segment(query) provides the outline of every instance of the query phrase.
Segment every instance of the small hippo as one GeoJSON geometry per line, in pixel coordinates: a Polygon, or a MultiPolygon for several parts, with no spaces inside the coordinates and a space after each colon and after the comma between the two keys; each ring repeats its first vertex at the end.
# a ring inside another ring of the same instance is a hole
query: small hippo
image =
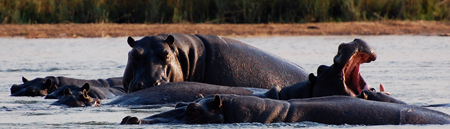
{"type": "Polygon", "coordinates": [[[123,87],[116,86],[110,87],[99,87],[91,86],[90,83],[86,83],[82,86],[76,85],[66,85],[59,88],[52,93],[45,96],[45,99],[59,99],[67,95],[76,94],[74,95],[81,94],[82,94],[83,90],[85,90],[89,91],[88,94],[90,97],[98,99],[109,99],[126,94],[123,88],[123,87]]]}
{"type": "Polygon", "coordinates": [[[66,95],[62,97],[57,101],[51,104],[52,105],[64,106],[71,107],[83,107],[90,106],[99,107],[100,105],[100,99],[92,98],[88,95],[89,91],[89,89],[82,89],[84,90],[80,93],[82,94],[72,94],[66,95]]]}
{"type": "Polygon", "coordinates": [[[24,77],[22,77],[23,84],[17,85],[19,84],[15,84],[10,88],[11,92],[11,96],[45,96],[53,92],[60,87],[67,85],[82,85],[87,82],[88,83],[92,86],[101,87],[123,86],[122,85],[122,77],[118,77],[103,79],[90,80],[80,79],[71,78],[59,76],[60,77],[48,76],[44,78],[37,78],[30,81],[24,77]]]}
{"type": "Polygon", "coordinates": [[[384,125],[391,124],[395,125],[406,124],[450,124],[450,115],[440,112],[420,107],[402,104],[379,102],[366,100],[348,96],[333,96],[319,97],[304,99],[293,99],[286,101],[260,98],[253,96],[225,95],[212,95],[207,97],[197,100],[185,106],[180,107],[145,118],[141,119],[129,116],[123,118],[121,124],[145,124],[168,123],[196,124],[217,123],[235,123],[254,122],[265,123],[284,122],[289,123],[307,121],[329,124],[342,125],[340,124],[363,125],[384,125]]]}

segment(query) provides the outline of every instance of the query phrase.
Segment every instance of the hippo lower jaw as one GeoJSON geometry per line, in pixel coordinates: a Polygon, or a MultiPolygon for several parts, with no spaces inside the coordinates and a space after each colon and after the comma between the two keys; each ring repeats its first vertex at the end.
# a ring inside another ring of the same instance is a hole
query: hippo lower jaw
{"type": "Polygon", "coordinates": [[[355,52],[357,53],[353,54],[347,62],[342,70],[343,78],[345,89],[349,94],[350,95],[354,97],[359,94],[364,90],[368,90],[370,89],[370,85],[366,83],[360,74],[360,64],[364,63],[368,63],[375,60],[376,58],[375,54],[370,53],[370,54],[363,52],[355,52]]]}

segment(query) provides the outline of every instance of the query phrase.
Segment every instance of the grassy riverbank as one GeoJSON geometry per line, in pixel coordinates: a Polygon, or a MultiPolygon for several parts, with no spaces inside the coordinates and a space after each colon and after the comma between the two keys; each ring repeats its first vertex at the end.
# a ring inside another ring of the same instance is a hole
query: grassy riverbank
{"type": "Polygon", "coordinates": [[[233,23],[296,23],[329,22],[368,21],[393,20],[427,20],[446,21],[450,20],[450,0],[0,0],[0,23],[14,23],[25,24],[46,23],[50,24],[61,23],[233,23]]]}

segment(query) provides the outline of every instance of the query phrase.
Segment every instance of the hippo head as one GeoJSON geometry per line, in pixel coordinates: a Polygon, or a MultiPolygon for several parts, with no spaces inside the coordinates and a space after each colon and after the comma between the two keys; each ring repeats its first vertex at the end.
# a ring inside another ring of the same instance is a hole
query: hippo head
{"type": "Polygon", "coordinates": [[[42,78],[37,78],[30,81],[24,77],[22,77],[23,84],[15,84],[10,88],[11,92],[11,96],[44,96],[50,93],[51,93],[57,89],[58,89],[57,83],[57,79],[55,77],[49,76],[50,77],[42,78]]]}
{"type": "Polygon", "coordinates": [[[175,46],[175,38],[171,35],[166,36],[160,35],[155,36],[145,37],[137,41],[135,41],[132,37],[128,37],[128,44],[133,48],[128,54],[128,62],[124,74],[123,79],[124,87],[126,92],[132,92],[169,82],[177,82],[184,81],[183,77],[183,73],[177,56],[178,55],[178,51],[175,46]]]}
{"type": "Polygon", "coordinates": [[[216,94],[216,95],[200,99],[188,104],[181,104],[184,106],[179,107],[178,104],[176,109],[168,111],[148,117],[142,120],[137,119],[139,118],[127,116],[122,120],[121,124],[143,124],[166,123],[180,123],[193,124],[216,123],[224,123],[224,119],[222,105],[222,100],[220,96],[216,94]]]}
{"type": "Polygon", "coordinates": [[[75,94],[73,93],[80,94],[81,94],[83,90],[85,90],[89,91],[90,87],[88,83],[85,83],[82,87],[77,85],[69,85],[63,86],[59,88],[50,94],[49,94],[45,96],[45,99],[60,99],[65,96],[75,94]]]}
{"type": "Polygon", "coordinates": [[[88,94],[89,93],[89,89],[83,89],[82,93],[72,94],[70,92],[66,93],[66,95],[61,97],[59,100],[51,104],[52,105],[64,105],[70,107],[79,107],[96,106],[96,107],[100,106],[100,99],[95,99],[91,98],[88,94]]]}
{"type": "Polygon", "coordinates": [[[59,88],[52,93],[45,96],[45,99],[60,99],[68,95],[78,95],[83,94],[84,89],[85,90],[88,91],[88,95],[93,98],[101,99],[105,99],[106,97],[100,94],[100,91],[95,87],[91,87],[89,83],[85,83],[83,86],[75,85],[66,85],[59,88]]]}
{"type": "Polygon", "coordinates": [[[313,96],[315,97],[335,95],[344,95],[355,96],[359,94],[364,90],[368,90],[370,87],[364,80],[360,74],[360,64],[364,63],[368,63],[375,60],[376,56],[373,50],[369,46],[366,42],[360,39],[356,39],[352,42],[348,43],[343,43],[339,45],[337,54],[334,58],[334,64],[330,66],[325,66],[323,65],[318,68],[318,75],[316,81],[316,83],[313,88],[313,96]]]}

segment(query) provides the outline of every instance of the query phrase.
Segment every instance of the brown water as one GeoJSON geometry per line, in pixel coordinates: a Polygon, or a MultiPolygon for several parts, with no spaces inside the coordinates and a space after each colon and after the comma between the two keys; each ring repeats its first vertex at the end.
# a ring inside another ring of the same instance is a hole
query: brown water
{"type": "MultiPolygon", "coordinates": [[[[89,38],[67,39],[34,39],[12,38],[0,38],[0,128],[111,128],[281,128],[375,128],[450,128],[450,125],[428,125],[424,126],[410,125],[394,126],[396,125],[378,126],[331,125],[310,122],[262,124],[258,123],[187,125],[168,125],[164,124],[152,125],[118,125],[122,118],[127,115],[136,116],[140,118],[171,109],[167,107],[155,109],[130,109],[123,107],[110,106],[79,108],[67,108],[48,105],[56,100],[46,100],[41,97],[11,97],[9,88],[14,84],[21,83],[21,75],[31,79],[38,77],[53,76],[64,76],[83,79],[92,79],[122,76],[126,64],[127,54],[130,49],[124,36],[120,38],[89,38]]],[[[317,67],[322,64],[330,65],[340,43],[353,41],[354,38],[361,38],[373,47],[378,57],[376,61],[361,66],[361,73],[367,82],[375,87],[382,83],[392,96],[413,105],[425,105],[450,103],[450,38],[433,36],[309,36],[287,37],[267,37],[235,38],[298,64],[311,72],[315,72],[317,67]]],[[[435,110],[450,113],[450,107],[436,107],[435,110]]]]}

